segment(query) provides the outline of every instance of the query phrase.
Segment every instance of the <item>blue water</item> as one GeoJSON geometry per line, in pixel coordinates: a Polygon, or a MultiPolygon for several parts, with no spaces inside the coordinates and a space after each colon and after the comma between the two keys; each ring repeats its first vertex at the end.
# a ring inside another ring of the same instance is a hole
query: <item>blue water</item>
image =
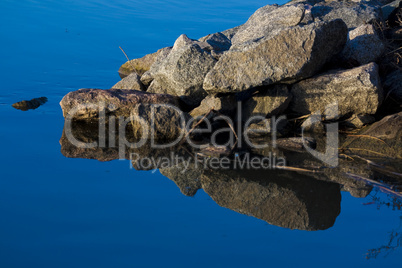
{"type": "Polygon", "coordinates": [[[1,0],[0,5],[0,60],[0,75],[1,79],[0,102],[1,173],[0,184],[0,267],[265,267],[362,267],[399,266],[402,260],[402,250],[398,247],[383,252],[375,258],[366,259],[367,251],[388,244],[391,232],[402,232],[402,212],[386,205],[372,204],[374,195],[384,201],[391,198],[375,190],[366,198],[354,198],[347,192],[342,192],[341,212],[332,228],[322,231],[307,231],[291,230],[271,225],[261,220],[218,206],[202,189],[193,197],[183,196],[176,185],[158,172],[153,173],[131,170],[129,161],[100,162],[95,160],[66,158],[61,154],[59,141],[64,123],[59,103],[62,97],[70,91],[85,87],[109,88],[119,80],[117,70],[126,59],[118,47],[122,46],[130,58],[136,58],[173,44],[174,40],[183,32],[193,39],[242,24],[258,8],[270,2],[258,1],[143,1],[63,0],[55,1],[1,0]],[[38,109],[22,112],[11,107],[12,103],[42,96],[48,97],[49,101],[38,109]]]}

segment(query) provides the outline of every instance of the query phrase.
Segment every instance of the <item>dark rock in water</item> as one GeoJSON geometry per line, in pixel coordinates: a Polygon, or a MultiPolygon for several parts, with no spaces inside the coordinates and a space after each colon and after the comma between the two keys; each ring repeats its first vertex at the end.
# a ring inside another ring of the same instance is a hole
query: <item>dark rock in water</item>
{"type": "Polygon", "coordinates": [[[339,187],[337,184],[319,181],[304,175],[299,175],[295,178],[287,177],[284,173],[276,171],[247,170],[225,171],[218,171],[206,170],[201,178],[203,189],[218,205],[228,208],[237,212],[258,218],[274,225],[286,228],[304,230],[324,230],[330,228],[334,223],[340,212],[340,205],[341,197],[339,187]]]}
{"type": "Polygon", "coordinates": [[[257,94],[255,94],[249,99],[243,103],[242,112],[242,121],[245,122],[251,117],[257,116],[264,117],[269,117],[273,116],[278,115],[285,111],[289,104],[291,100],[291,96],[288,89],[287,85],[277,85],[265,88],[261,88],[257,94]]]}
{"type": "Polygon", "coordinates": [[[357,129],[363,127],[364,125],[371,124],[375,122],[375,118],[373,116],[369,115],[352,115],[351,117],[341,123],[348,128],[353,128],[357,129]]]}
{"type": "Polygon", "coordinates": [[[276,142],[278,147],[279,147],[290,150],[300,151],[304,151],[305,149],[305,145],[309,147],[310,148],[315,149],[316,145],[316,141],[312,138],[308,137],[292,137],[288,138],[282,138],[277,140],[276,142]]]}
{"type": "Polygon", "coordinates": [[[153,94],[145,92],[133,90],[128,90],[112,89],[108,90],[94,89],[81,89],[69,93],[61,100],[60,104],[63,111],[63,116],[66,117],[71,111],[73,119],[81,120],[98,118],[100,114],[129,117],[133,106],[140,103],[147,104],[167,104],[179,107],[179,99],[173,96],[160,94],[153,94]]]}
{"type": "MultiPolygon", "coordinates": [[[[205,76],[214,65],[215,65],[216,61],[211,55],[211,54],[201,48],[197,43],[186,36],[182,34],[176,41],[173,48],[167,57],[163,61],[152,67],[152,77],[159,85],[163,85],[163,93],[171,94],[171,95],[180,97],[183,101],[190,106],[195,106],[199,105],[203,98],[207,95],[202,86],[205,76]]],[[[162,93],[159,91],[160,87],[151,87],[146,91],[154,93],[162,93]]]]}
{"type": "Polygon", "coordinates": [[[313,16],[315,20],[328,21],[335,19],[342,19],[350,30],[364,24],[369,23],[382,22],[382,15],[380,6],[370,3],[358,3],[350,1],[324,1],[313,6],[311,11],[313,16]]]}
{"type": "Polygon", "coordinates": [[[353,30],[349,32],[349,38],[346,44],[344,49],[341,54],[341,56],[345,62],[353,63],[355,62],[359,65],[363,65],[372,62],[376,62],[385,51],[385,46],[382,41],[379,37],[375,30],[374,26],[370,24],[365,24],[367,25],[362,25],[353,30]]]}
{"type": "Polygon", "coordinates": [[[380,81],[378,66],[374,62],[366,65],[352,69],[346,70],[331,71],[297,83],[293,85],[291,91],[293,98],[290,105],[290,109],[298,114],[305,115],[316,113],[320,113],[324,116],[326,120],[337,119],[348,115],[357,114],[375,114],[383,99],[383,93],[380,81]],[[333,114],[330,110],[332,109],[338,110],[333,114]]]}
{"type": "Polygon", "coordinates": [[[237,46],[232,48],[222,56],[212,70],[206,76],[203,87],[209,94],[224,93],[231,93],[243,91],[255,87],[282,82],[291,83],[312,76],[318,72],[324,64],[336,54],[342,50],[347,38],[347,28],[344,22],[340,20],[336,20],[328,22],[313,23],[303,27],[297,26],[284,29],[275,34],[237,46]]]}
{"type": "Polygon", "coordinates": [[[47,102],[48,101],[47,97],[42,97],[38,98],[35,98],[28,101],[26,100],[19,102],[13,104],[12,107],[19,110],[26,111],[32,109],[36,109],[47,102]]]}
{"type": "Polygon", "coordinates": [[[131,60],[123,64],[118,71],[120,76],[122,79],[132,73],[136,73],[140,76],[142,76],[145,72],[149,70],[152,65],[160,55],[166,53],[166,51],[170,50],[170,48],[163,48],[152,54],[148,54],[141,58],[131,60]]]}
{"type": "Polygon", "coordinates": [[[355,154],[363,156],[380,157],[388,158],[387,157],[402,159],[402,112],[388,116],[364,129],[355,136],[347,139],[343,145],[342,148],[349,150],[355,154]]]}
{"type": "Polygon", "coordinates": [[[216,96],[208,95],[201,103],[197,108],[193,109],[190,113],[190,115],[194,117],[194,118],[205,115],[213,109],[218,112],[224,115],[230,116],[233,115],[236,110],[237,106],[237,104],[236,99],[234,95],[230,94],[231,95],[220,96],[216,96]]]}
{"type": "Polygon", "coordinates": [[[135,73],[131,73],[131,74],[124,78],[113,86],[112,88],[115,89],[124,89],[137,90],[141,91],[145,90],[145,88],[143,84],[142,84],[140,80],[140,76],[135,73]]]}

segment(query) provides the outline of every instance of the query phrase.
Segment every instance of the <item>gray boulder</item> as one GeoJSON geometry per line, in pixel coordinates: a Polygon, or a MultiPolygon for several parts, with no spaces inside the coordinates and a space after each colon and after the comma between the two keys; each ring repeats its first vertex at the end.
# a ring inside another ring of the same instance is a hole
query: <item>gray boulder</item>
{"type": "Polygon", "coordinates": [[[179,139],[185,135],[188,121],[191,117],[174,106],[171,105],[161,104],[140,103],[133,106],[130,116],[131,124],[133,131],[133,136],[136,138],[143,138],[147,141],[150,137],[158,141],[169,141],[179,139]]]}
{"type": "Polygon", "coordinates": [[[332,1],[330,2],[322,2],[317,4],[312,7],[311,12],[316,21],[328,21],[336,19],[342,19],[350,30],[366,23],[382,22],[382,15],[380,6],[373,3],[362,2],[362,3],[355,2],[349,1],[332,1]]]}
{"type": "Polygon", "coordinates": [[[362,25],[353,30],[349,32],[349,38],[341,55],[344,61],[352,63],[356,63],[358,66],[366,64],[377,61],[382,54],[383,54],[385,50],[385,46],[382,41],[379,37],[375,30],[373,25],[369,24],[365,24],[367,25],[362,25]]]}
{"type": "Polygon", "coordinates": [[[157,51],[159,52],[155,60],[150,67],[149,70],[144,73],[141,77],[141,81],[145,86],[149,86],[153,80],[154,78],[154,74],[159,68],[161,64],[166,58],[170,53],[172,49],[172,47],[166,47],[159,50],[157,51]]]}
{"type": "Polygon", "coordinates": [[[269,117],[280,114],[287,108],[290,102],[291,98],[287,85],[276,85],[262,90],[243,103],[242,110],[242,121],[247,121],[251,117],[256,116],[269,117]]]}
{"type": "Polygon", "coordinates": [[[290,109],[298,114],[305,115],[316,113],[320,113],[324,115],[324,119],[338,119],[344,116],[354,114],[375,114],[383,98],[383,94],[378,71],[378,66],[374,62],[363,66],[348,70],[331,71],[306,80],[301,81],[293,85],[291,91],[293,98],[290,105],[290,109]],[[333,107],[337,110],[337,114],[333,114],[333,107]]]}
{"type": "Polygon", "coordinates": [[[317,73],[326,62],[336,54],[342,50],[347,38],[347,28],[344,22],[340,20],[333,20],[335,21],[315,23],[303,27],[297,26],[287,28],[272,36],[260,39],[233,49],[233,47],[221,57],[219,61],[207,75],[205,79],[203,87],[209,94],[238,92],[259,86],[268,85],[280,82],[292,83],[299,80],[307,78],[317,73]]]}
{"type": "Polygon", "coordinates": [[[221,33],[226,36],[229,40],[232,40],[233,37],[241,27],[243,25],[240,25],[235,27],[222,31],[221,33]]]}
{"type": "Polygon", "coordinates": [[[119,69],[119,74],[122,79],[132,73],[136,73],[140,76],[142,76],[145,72],[149,70],[152,65],[156,60],[159,56],[161,54],[165,53],[170,48],[163,48],[158,50],[158,51],[154,53],[148,54],[141,58],[135,59],[128,61],[122,65],[119,69]]]}
{"type": "MultiPolygon", "coordinates": [[[[201,48],[198,44],[193,44],[192,40],[183,35],[177,39],[173,48],[167,57],[156,66],[152,66],[152,76],[154,81],[163,86],[163,93],[167,93],[179,97],[187,104],[191,106],[197,106],[206,95],[206,93],[202,87],[203,81],[205,76],[215,64],[216,60],[207,52],[201,48]]],[[[157,93],[162,93],[156,89],[158,88],[152,88],[152,92],[157,93]]]]}
{"type": "Polygon", "coordinates": [[[140,76],[136,73],[132,73],[125,77],[120,81],[113,86],[112,88],[115,89],[126,89],[137,90],[141,91],[145,90],[145,88],[143,84],[142,84],[140,80],[140,76]]]}
{"type": "Polygon", "coordinates": [[[81,120],[86,119],[93,119],[98,118],[100,114],[129,117],[133,106],[140,103],[149,104],[166,104],[173,105],[177,107],[179,106],[179,99],[173,96],[160,94],[153,94],[145,92],[133,90],[128,90],[112,89],[108,90],[94,89],[82,89],[71,92],[64,96],[60,103],[60,105],[63,111],[63,116],[66,117],[71,112],[70,116],[75,119],[81,120]]]}

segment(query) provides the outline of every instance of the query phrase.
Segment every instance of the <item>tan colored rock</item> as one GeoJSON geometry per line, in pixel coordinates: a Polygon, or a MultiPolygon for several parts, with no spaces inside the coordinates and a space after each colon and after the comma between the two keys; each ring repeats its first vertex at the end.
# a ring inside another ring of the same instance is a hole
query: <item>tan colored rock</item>
{"type": "Polygon", "coordinates": [[[142,91],[146,89],[145,88],[143,84],[141,83],[140,78],[136,73],[131,73],[131,74],[124,78],[113,86],[112,88],[115,89],[126,89],[142,91]]]}

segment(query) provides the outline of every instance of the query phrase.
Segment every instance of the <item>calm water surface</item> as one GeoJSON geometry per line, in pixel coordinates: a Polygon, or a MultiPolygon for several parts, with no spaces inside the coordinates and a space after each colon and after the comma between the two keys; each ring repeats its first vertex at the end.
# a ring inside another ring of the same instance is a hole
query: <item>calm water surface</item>
{"type": "Polygon", "coordinates": [[[95,160],[66,158],[60,151],[59,141],[62,134],[64,122],[59,104],[62,97],[70,91],[85,87],[109,88],[119,80],[117,69],[126,60],[118,47],[122,46],[131,58],[139,57],[165,46],[170,46],[180,34],[185,33],[193,39],[244,23],[255,10],[270,2],[256,1],[137,1],[69,0],[51,1],[1,0],[0,15],[2,22],[0,29],[1,86],[0,97],[1,176],[0,181],[0,267],[276,267],[306,266],[311,267],[382,267],[386,265],[400,266],[402,259],[401,240],[402,224],[401,211],[387,204],[392,198],[374,189],[366,198],[355,198],[348,192],[334,193],[336,212],[329,227],[320,231],[293,230],[269,224],[261,218],[251,217],[220,206],[201,189],[192,198],[181,194],[176,184],[158,172],[136,171],[130,168],[130,161],[99,162],[95,160]],[[11,108],[12,103],[42,96],[48,97],[49,101],[38,109],[25,112],[11,108]],[[370,250],[379,248],[381,252],[369,255],[370,250]]]}

